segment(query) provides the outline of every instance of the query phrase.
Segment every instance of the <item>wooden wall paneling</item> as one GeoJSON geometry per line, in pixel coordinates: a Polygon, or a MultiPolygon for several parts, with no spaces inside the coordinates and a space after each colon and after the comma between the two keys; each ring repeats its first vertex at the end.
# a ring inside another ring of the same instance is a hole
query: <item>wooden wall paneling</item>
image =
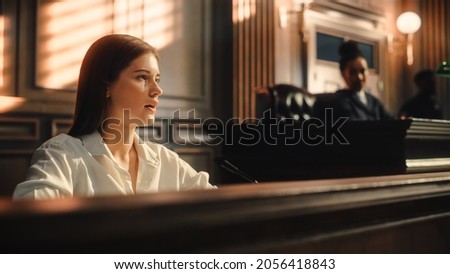
{"type": "Polygon", "coordinates": [[[36,118],[22,118],[4,117],[0,117],[0,141],[35,141],[39,140],[40,136],[40,120],[36,118]]]}

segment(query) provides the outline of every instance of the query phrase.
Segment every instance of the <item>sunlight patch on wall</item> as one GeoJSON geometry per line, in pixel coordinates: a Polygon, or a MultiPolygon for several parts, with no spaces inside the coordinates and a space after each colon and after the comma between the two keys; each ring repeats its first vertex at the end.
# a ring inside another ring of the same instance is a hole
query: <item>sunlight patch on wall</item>
{"type": "Polygon", "coordinates": [[[136,0],[132,1],[120,0],[67,1],[46,0],[39,1],[37,22],[36,85],[41,87],[53,89],[76,89],[80,65],[86,51],[95,40],[104,35],[111,33],[125,33],[142,38],[159,49],[165,47],[174,41],[174,3],[183,0],[171,0],[167,1],[153,0],[136,0]]]}
{"type": "Polygon", "coordinates": [[[143,35],[144,39],[159,50],[164,48],[171,44],[176,40],[180,38],[176,30],[179,26],[176,26],[176,21],[181,12],[180,12],[178,8],[183,0],[162,1],[156,0],[146,1],[151,3],[152,9],[144,9],[143,35]]]}
{"type": "Polygon", "coordinates": [[[12,110],[17,109],[20,105],[24,104],[25,100],[25,99],[21,97],[5,96],[0,96],[0,113],[6,113],[12,110]]]}
{"type": "Polygon", "coordinates": [[[2,90],[4,86],[4,81],[3,77],[4,69],[4,17],[2,16],[0,16],[0,90],[2,90]]]}
{"type": "Polygon", "coordinates": [[[114,3],[114,29],[116,33],[125,33],[143,38],[146,41],[158,49],[162,49],[172,43],[175,39],[175,17],[177,13],[175,8],[176,4],[184,0],[171,0],[167,1],[153,0],[137,0],[133,1],[123,0],[116,0],[114,3]]]}
{"type": "Polygon", "coordinates": [[[36,85],[42,87],[54,89],[75,89],[80,65],[85,53],[94,40],[107,33],[111,30],[111,19],[112,15],[110,6],[107,1],[52,1],[46,0],[40,2],[38,10],[37,43],[37,52],[36,85]]]}

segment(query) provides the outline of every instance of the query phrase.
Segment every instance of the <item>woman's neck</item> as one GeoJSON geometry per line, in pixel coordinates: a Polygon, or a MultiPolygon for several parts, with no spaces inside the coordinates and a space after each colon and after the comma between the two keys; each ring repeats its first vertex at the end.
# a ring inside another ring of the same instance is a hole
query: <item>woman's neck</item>
{"type": "Polygon", "coordinates": [[[114,125],[110,124],[105,128],[101,131],[101,134],[105,143],[108,147],[113,155],[122,159],[127,157],[133,148],[134,136],[136,127],[126,126],[122,124],[118,125],[114,125]]]}
{"type": "MultiPolygon", "coordinates": [[[[135,127],[126,127],[127,130],[119,130],[115,131],[115,138],[109,139],[105,131],[103,130],[101,134],[104,140],[115,160],[121,168],[127,170],[130,176],[133,191],[136,192],[138,172],[138,168],[139,160],[137,151],[133,144],[134,144],[135,127]]],[[[107,129],[112,130],[112,127],[107,129]]]]}

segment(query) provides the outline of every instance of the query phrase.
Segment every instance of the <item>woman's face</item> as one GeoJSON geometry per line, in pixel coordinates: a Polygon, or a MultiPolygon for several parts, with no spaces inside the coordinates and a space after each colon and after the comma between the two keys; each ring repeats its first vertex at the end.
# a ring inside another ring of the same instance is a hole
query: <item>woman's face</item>
{"type": "Polygon", "coordinates": [[[345,67],[341,72],[343,78],[347,86],[347,88],[353,91],[358,91],[362,90],[365,86],[366,81],[368,73],[368,68],[367,61],[363,57],[359,57],[353,60],[348,61],[345,67]]]}
{"type": "Polygon", "coordinates": [[[130,65],[119,74],[118,79],[109,85],[107,93],[108,100],[106,112],[108,120],[115,119],[122,124],[127,127],[135,128],[137,126],[143,126],[153,123],[158,104],[158,98],[162,91],[159,85],[160,75],[158,61],[154,54],[150,53],[140,56],[132,61],[130,65]]]}

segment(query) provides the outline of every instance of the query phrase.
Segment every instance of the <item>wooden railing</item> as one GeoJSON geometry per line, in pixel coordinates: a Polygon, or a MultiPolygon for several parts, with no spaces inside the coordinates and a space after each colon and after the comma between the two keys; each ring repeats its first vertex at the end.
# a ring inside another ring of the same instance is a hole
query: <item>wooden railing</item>
{"type": "Polygon", "coordinates": [[[213,190],[164,193],[123,197],[77,198],[65,200],[41,201],[22,201],[0,200],[0,251],[4,253],[223,253],[448,253],[450,249],[450,172],[436,172],[386,176],[343,179],[232,185],[213,190]]]}

